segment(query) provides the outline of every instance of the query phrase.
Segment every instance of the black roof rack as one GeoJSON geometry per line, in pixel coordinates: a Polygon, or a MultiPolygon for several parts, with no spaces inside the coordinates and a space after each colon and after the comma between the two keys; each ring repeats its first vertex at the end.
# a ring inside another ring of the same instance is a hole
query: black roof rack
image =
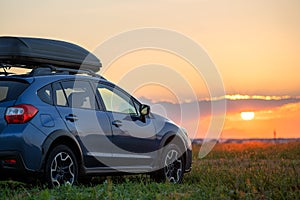
{"type": "Polygon", "coordinates": [[[42,65],[36,68],[33,68],[29,75],[34,76],[50,75],[55,74],[83,74],[88,75],[90,76],[104,79],[101,75],[97,74],[93,71],[88,69],[79,69],[81,70],[68,68],[59,67],[55,67],[51,65],[42,65]]]}
{"type": "MultiPolygon", "coordinates": [[[[100,75],[89,69],[75,69],[60,67],[56,67],[52,65],[44,64],[43,65],[35,66],[31,66],[30,68],[32,69],[30,73],[26,74],[29,76],[36,76],[55,75],[59,75],[57,74],[64,75],[68,75],[73,74],[71,75],[80,74],[87,75],[98,78],[105,79],[105,78],[100,75]]],[[[13,67],[21,68],[25,68],[27,67],[16,65],[12,65],[8,64],[0,63],[0,68],[4,69],[3,70],[3,72],[0,72],[0,75],[4,75],[7,76],[15,73],[11,73],[7,71],[13,67]]]]}
{"type": "Polygon", "coordinates": [[[3,72],[0,72],[0,75],[4,74],[6,76],[9,74],[14,74],[6,71],[11,68],[11,65],[3,64],[5,63],[0,63],[0,68],[4,69],[3,70],[3,72]]]}

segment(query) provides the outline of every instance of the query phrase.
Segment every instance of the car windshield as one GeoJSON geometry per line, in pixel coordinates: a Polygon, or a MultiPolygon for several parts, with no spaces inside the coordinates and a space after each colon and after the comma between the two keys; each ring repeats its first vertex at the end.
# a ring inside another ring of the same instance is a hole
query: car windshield
{"type": "Polygon", "coordinates": [[[4,80],[0,80],[0,102],[10,101],[12,100],[16,100],[17,98],[29,85],[28,83],[22,82],[15,80],[8,80],[10,81],[4,80]]]}

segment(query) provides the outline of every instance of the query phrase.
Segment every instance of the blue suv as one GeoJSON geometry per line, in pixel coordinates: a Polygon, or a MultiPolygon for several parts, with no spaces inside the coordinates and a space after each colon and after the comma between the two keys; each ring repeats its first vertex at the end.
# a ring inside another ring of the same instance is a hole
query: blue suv
{"type": "Polygon", "coordinates": [[[2,70],[0,78],[0,177],[4,177],[9,172],[13,174],[18,172],[39,174],[50,187],[66,184],[76,184],[80,177],[103,175],[142,173],[149,174],[154,180],[178,183],[182,181],[184,173],[191,170],[192,153],[191,144],[186,131],[169,120],[150,111],[150,107],[141,103],[135,98],[122,89],[95,73],[101,66],[100,62],[95,56],[76,45],[60,41],[44,39],[12,37],[0,37],[0,66],[2,70]],[[9,68],[19,67],[33,69],[28,74],[11,74],[9,68]]]}

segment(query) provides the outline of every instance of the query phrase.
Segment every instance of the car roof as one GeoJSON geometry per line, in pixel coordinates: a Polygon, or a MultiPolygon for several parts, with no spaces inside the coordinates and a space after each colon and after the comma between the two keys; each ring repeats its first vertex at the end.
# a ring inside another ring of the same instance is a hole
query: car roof
{"type": "Polygon", "coordinates": [[[64,71],[54,72],[48,70],[44,71],[40,69],[38,73],[36,73],[32,71],[30,73],[22,74],[9,74],[5,76],[0,76],[0,80],[9,80],[7,79],[13,80],[11,79],[17,80],[21,80],[25,81],[29,83],[38,82],[42,85],[45,84],[61,80],[70,79],[91,80],[98,81],[102,81],[112,84],[103,77],[97,74],[89,74],[89,71],[87,74],[83,73],[76,74],[72,73],[68,73],[68,71],[64,71]]]}

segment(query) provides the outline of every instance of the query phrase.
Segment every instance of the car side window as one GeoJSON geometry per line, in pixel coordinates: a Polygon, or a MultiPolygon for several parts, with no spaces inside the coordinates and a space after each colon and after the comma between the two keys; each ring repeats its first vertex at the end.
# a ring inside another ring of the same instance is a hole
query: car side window
{"type": "Polygon", "coordinates": [[[106,109],[108,111],[121,113],[133,115],[138,115],[137,109],[136,109],[132,100],[130,97],[123,93],[119,90],[105,85],[99,84],[98,85],[97,89],[102,99],[106,109]]]}
{"type": "Polygon", "coordinates": [[[96,98],[92,90],[90,83],[86,81],[81,81],[75,80],[77,81],[66,81],[61,83],[62,86],[64,90],[66,97],[69,106],[75,108],[93,109],[97,109],[96,102],[96,98]]]}
{"type": "Polygon", "coordinates": [[[54,104],[58,106],[68,106],[68,102],[67,101],[63,90],[60,83],[54,83],[53,86],[54,100],[54,104]]]}
{"type": "Polygon", "coordinates": [[[37,94],[42,101],[48,104],[53,105],[52,93],[52,89],[51,84],[49,84],[47,85],[42,88],[38,90],[37,94]]]}
{"type": "Polygon", "coordinates": [[[59,82],[54,88],[56,96],[56,105],[61,106],[67,106],[75,108],[92,109],[96,109],[97,105],[96,98],[93,92],[90,84],[86,81],[81,81],[75,80],[77,81],[64,81],[59,84],[59,82]]]}

